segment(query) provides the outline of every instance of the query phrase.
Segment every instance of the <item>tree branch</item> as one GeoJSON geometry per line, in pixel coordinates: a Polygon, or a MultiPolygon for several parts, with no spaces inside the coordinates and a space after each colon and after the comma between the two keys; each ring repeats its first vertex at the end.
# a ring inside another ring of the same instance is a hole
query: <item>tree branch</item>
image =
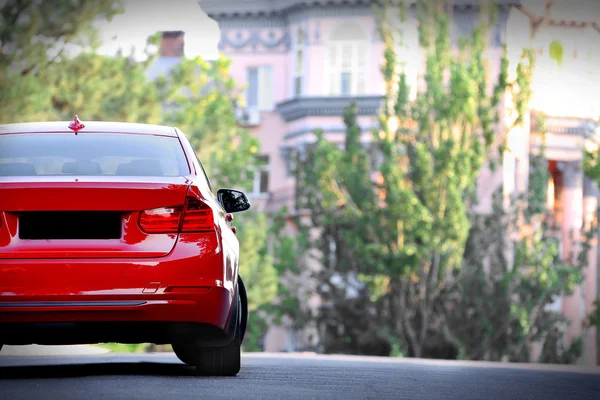
{"type": "Polygon", "coordinates": [[[414,353],[417,354],[417,350],[418,342],[415,332],[410,323],[410,319],[411,315],[408,311],[406,304],[406,298],[408,294],[408,286],[409,282],[405,279],[400,281],[399,297],[401,318],[400,319],[402,323],[402,327],[407,337],[409,344],[413,350],[414,353]]]}
{"type": "Polygon", "coordinates": [[[443,335],[445,340],[454,345],[456,348],[461,349],[463,346],[463,344],[452,332],[449,325],[445,309],[440,305],[436,306],[437,314],[439,317],[443,335]]]}

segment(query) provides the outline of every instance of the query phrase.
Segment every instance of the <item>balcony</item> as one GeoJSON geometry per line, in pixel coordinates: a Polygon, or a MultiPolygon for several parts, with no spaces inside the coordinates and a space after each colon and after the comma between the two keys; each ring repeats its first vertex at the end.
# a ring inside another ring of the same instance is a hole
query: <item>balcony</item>
{"type": "Polygon", "coordinates": [[[324,96],[322,97],[304,97],[288,100],[277,104],[276,108],[283,118],[288,122],[311,116],[339,116],[343,115],[344,110],[353,100],[358,104],[358,115],[377,115],[379,112],[383,103],[383,96],[358,96],[328,97],[324,96]]]}

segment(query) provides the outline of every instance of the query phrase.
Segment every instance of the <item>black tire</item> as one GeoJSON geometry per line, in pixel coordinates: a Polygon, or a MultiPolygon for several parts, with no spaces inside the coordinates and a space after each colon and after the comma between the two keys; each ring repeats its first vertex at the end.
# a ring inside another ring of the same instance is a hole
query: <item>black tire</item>
{"type": "Polygon", "coordinates": [[[241,349],[239,337],[236,333],[233,341],[226,346],[218,347],[199,347],[193,344],[173,344],[173,349],[175,353],[182,362],[195,367],[199,375],[210,376],[234,376],[239,373],[241,366],[241,349]]]}
{"type": "Polygon", "coordinates": [[[184,363],[195,367],[199,375],[210,376],[234,376],[239,373],[241,366],[241,347],[240,326],[241,310],[240,306],[242,302],[238,290],[237,301],[238,301],[236,326],[233,340],[228,345],[217,347],[204,347],[192,342],[182,343],[172,343],[173,350],[178,358],[184,363]]]}
{"type": "MultiPolygon", "coordinates": [[[[181,361],[185,364],[192,366],[194,365],[194,360],[191,354],[192,352],[191,345],[187,345],[183,343],[173,343],[172,346],[173,351],[179,359],[181,361]]],[[[202,351],[201,349],[199,350],[198,349],[195,351],[202,351]]]]}
{"type": "Polygon", "coordinates": [[[248,303],[246,289],[242,279],[238,274],[238,279],[239,291],[241,304],[241,310],[240,329],[239,327],[240,335],[240,343],[243,343],[247,327],[248,319],[248,303]]]}

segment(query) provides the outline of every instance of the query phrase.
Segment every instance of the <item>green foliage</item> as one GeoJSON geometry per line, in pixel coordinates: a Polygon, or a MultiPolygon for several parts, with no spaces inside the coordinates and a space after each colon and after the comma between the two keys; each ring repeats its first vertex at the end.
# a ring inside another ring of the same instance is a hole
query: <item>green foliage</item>
{"type": "MultiPolygon", "coordinates": [[[[582,238],[579,254],[569,262],[565,262],[560,255],[558,233],[546,208],[547,184],[549,177],[548,164],[543,147],[540,154],[530,155],[528,192],[512,199],[511,207],[505,209],[501,190],[494,196],[494,209],[490,216],[472,216],[473,223],[463,258],[463,265],[453,285],[446,289],[454,300],[444,308],[449,311],[444,317],[448,324],[446,336],[465,358],[529,362],[533,343],[540,343],[543,349],[539,362],[566,363],[574,362],[581,353],[581,340],[574,340],[567,348],[563,340],[568,322],[561,312],[551,311],[548,307],[556,298],[571,294],[576,286],[582,282],[582,272],[589,262],[587,257],[597,226],[595,222],[582,230],[582,238]],[[514,259],[511,263],[506,257],[510,232],[520,235],[514,244],[514,259]]],[[[540,115],[538,130],[544,135],[544,116],[540,115]]]]}
{"type": "MultiPolygon", "coordinates": [[[[559,346],[568,323],[562,313],[549,310],[548,306],[558,297],[570,294],[582,278],[581,271],[586,264],[587,257],[574,265],[564,263],[559,254],[559,242],[554,231],[545,224],[541,224],[531,232],[522,236],[515,244],[515,256],[513,262],[505,258],[508,241],[507,233],[515,227],[514,222],[528,212],[516,205],[507,211],[502,204],[502,195],[499,191],[495,197],[494,213],[486,216],[475,216],[465,252],[463,265],[453,284],[447,288],[448,298],[455,299],[446,305],[444,318],[448,324],[447,339],[463,353],[465,358],[498,361],[505,359],[517,362],[529,362],[533,342],[541,343],[544,348],[541,362],[554,362],[567,363],[575,353],[576,343],[569,349],[559,346]]],[[[581,253],[587,254],[592,228],[586,232],[581,253]]],[[[527,217],[530,221],[542,216],[538,214],[527,217]]]]}
{"type": "Polygon", "coordinates": [[[222,57],[212,62],[207,62],[199,57],[194,59],[184,59],[161,84],[163,88],[161,97],[173,110],[165,113],[163,124],[177,126],[187,135],[203,163],[208,175],[214,179],[216,186],[225,187],[237,186],[243,189],[250,189],[254,170],[257,164],[256,158],[259,148],[259,142],[246,131],[238,127],[233,104],[239,98],[235,82],[229,73],[231,63],[229,59],[222,57]]]}
{"type": "Polygon", "coordinates": [[[598,155],[598,151],[589,151],[585,150],[584,153],[584,159],[583,168],[585,176],[590,178],[599,183],[600,183],[600,158],[598,155]]]}
{"type": "Polygon", "coordinates": [[[526,223],[530,223],[534,217],[543,215],[547,210],[547,187],[550,176],[548,169],[548,160],[545,156],[545,151],[546,133],[545,129],[546,117],[542,112],[537,116],[537,130],[542,138],[542,144],[539,154],[530,154],[529,159],[529,175],[527,191],[527,209],[524,215],[526,223]]]}
{"type": "Polygon", "coordinates": [[[268,222],[265,215],[261,213],[248,212],[238,217],[241,224],[236,220],[236,225],[238,229],[238,238],[240,242],[240,274],[246,286],[249,304],[248,308],[249,316],[248,330],[244,342],[244,351],[258,351],[262,350],[260,343],[266,333],[267,327],[267,317],[266,312],[277,295],[278,276],[271,257],[268,253],[267,245],[268,229],[268,222]]]}
{"type": "Polygon", "coordinates": [[[548,161],[543,155],[535,155],[531,154],[529,158],[529,163],[530,173],[528,182],[527,203],[528,210],[525,216],[527,222],[531,222],[532,217],[540,215],[546,211],[547,205],[547,187],[549,178],[548,161]]]}
{"type": "Polygon", "coordinates": [[[9,0],[4,2],[0,9],[0,68],[4,73],[8,70],[21,75],[37,74],[42,73],[47,66],[62,57],[64,49],[68,46],[89,47],[94,47],[98,45],[97,33],[92,26],[95,19],[110,19],[114,16],[124,11],[121,2],[116,0],[102,0],[94,1],[78,0],[51,2],[40,0],[9,0]]]}
{"type": "Polygon", "coordinates": [[[309,232],[302,224],[300,218],[290,218],[287,208],[285,208],[272,217],[269,235],[274,245],[272,250],[273,262],[278,277],[276,301],[266,308],[273,323],[280,326],[286,326],[293,329],[299,329],[305,326],[311,318],[310,311],[307,307],[305,299],[310,295],[309,291],[302,285],[300,280],[302,273],[301,266],[305,265],[309,248],[309,232]],[[293,229],[297,232],[292,233],[287,230],[293,229]]]}
{"type": "Polygon", "coordinates": [[[528,107],[532,94],[531,84],[533,72],[535,67],[535,57],[532,49],[524,49],[521,60],[517,67],[517,72],[516,85],[512,87],[517,117],[514,125],[522,125],[524,122],[524,116],[527,115],[528,107]]]}
{"type": "Polygon", "coordinates": [[[55,63],[68,58],[64,50],[92,46],[97,44],[97,36],[91,24],[96,18],[109,19],[123,11],[120,2],[113,0],[90,1],[80,0],[53,2],[38,0],[7,0],[0,7],[0,122],[5,123],[26,120],[42,120],[55,119],[56,114],[51,101],[52,95],[48,82],[52,73],[47,69],[55,63]]]}
{"type": "Polygon", "coordinates": [[[564,48],[562,44],[559,40],[555,40],[550,43],[549,48],[549,52],[550,58],[556,61],[559,66],[561,66],[563,62],[564,56],[564,48]]]}
{"type": "Polygon", "coordinates": [[[594,303],[594,311],[588,316],[589,324],[589,325],[594,326],[595,326],[600,329],[600,300],[595,300],[594,303]]]}
{"type": "Polygon", "coordinates": [[[138,344],[131,344],[109,343],[102,343],[95,346],[106,349],[113,353],[142,353],[146,352],[150,345],[150,344],[146,343],[138,344]]]}
{"type": "Polygon", "coordinates": [[[126,122],[151,123],[161,123],[161,104],[155,83],[148,80],[145,74],[146,63],[139,63],[129,57],[109,57],[96,54],[92,52],[85,52],[71,59],[65,59],[50,66],[46,73],[48,79],[46,83],[48,91],[51,95],[51,100],[57,120],[70,120],[74,114],[79,114],[87,120],[112,120],[126,122]]]}
{"type": "MultiPolygon", "coordinates": [[[[420,43],[426,57],[425,90],[418,93],[416,100],[410,101],[406,77],[399,67],[392,17],[386,2],[378,11],[380,34],[384,42],[382,73],[386,89],[379,129],[373,131],[370,146],[362,144],[356,104],[350,104],[345,111],[346,138],[343,150],[325,139],[321,131],[314,132],[317,140],[304,159],[298,162],[298,209],[310,210],[310,227],[315,234],[308,247],[318,251],[321,268],[313,274],[323,305],[317,316],[325,351],[400,354],[421,356],[444,350],[444,341],[452,337],[444,318],[444,306],[450,283],[447,278],[459,274],[471,226],[471,211],[475,198],[475,182],[490,150],[496,144],[500,102],[507,89],[513,90],[519,116],[515,123],[523,123],[530,92],[532,53],[525,52],[523,61],[519,64],[517,82],[508,83],[508,59],[505,52],[497,80],[488,76],[484,56],[490,26],[495,21],[496,9],[489,6],[487,16],[469,37],[462,39],[458,55],[451,51],[449,18],[443,0],[423,0],[418,2],[420,43]],[[364,341],[367,336],[382,342],[373,348],[364,341]],[[487,85],[490,81],[497,82],[490,96],[487,85]],[[447,330],[447,338],[440,338],[435,331],[447,330]]],[[[459,344],[454,347],[468,357],[468,350],[459,344]]]]}

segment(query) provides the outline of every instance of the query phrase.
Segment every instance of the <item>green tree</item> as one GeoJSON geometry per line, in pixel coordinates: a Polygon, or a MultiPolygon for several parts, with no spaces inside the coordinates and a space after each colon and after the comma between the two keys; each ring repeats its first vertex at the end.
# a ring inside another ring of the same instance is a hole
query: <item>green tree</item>
{"type": "Polygon", "coordinates": [[[210,62],[198,57],[194,59],[185,59],[170,72],[162,86],[161,95],[162,101],[170,106],[171,111],[164,114],[163,124],[176,126],[186,133],[209,174],[215,182],[216,186],[225,187],[234,186],[249,190],[253,181],[253,175],[258,165],[259,140],[238,126],[234,105],[239,99],[237,84],[229,73],[231,61],[222,56],[217,60],[210,62]]]}
{"type": "Polygon", "coordinates": [[[249,322],[243,347],[247,351],[262,351],[262,343],[268,327],[268,311],[277,293],[278,276],[272,258],[268,253],[266,245],[269,232],[268,220],[264,213],[251,213],[239,217],[243,224],[236,223],[240,244],[240,273],[245,283],[249,302],[249,322]]]}
{"type": "Polygon", "coordinates": [[[55,119],[55,114],[51,100],[51,93],[48,93],[48,67],[68,57],[68,53],[64,49],[95,47],[98,43],[98,36],[92,25],[93,21],[98,18],[110,18],[123,11],[122,3],[115,0],[86,1],[80,0],[52,2],[40,0],[7,0],[0,8],[0,122],[4,123],[21,121],[25,119],[36,120],[55,119]]]}
{"type": "MultiPolygon", "coordinates": [[[[64,59],[49,66],[46,72],[45,90],[50,98],[50,104],[57,120],[71,120],[76,113],[86,120],[101,120],[146,123],[163,123],[157,83],[147,80],[145,73],[148,62],[138,62],[132,57],[120,55],[112,57],[97,54],[92,51],[86,51],[72,58],[64,59]]],[[[36,120],[38,116],[32,115],[29,119],[36,120]]]]}
{"type": "Polygon", "coordinates": [[[594,327],[600,328],[600,300],[595,300],[594,303],[594,309],[590,314],[588,317],[588,321],[591,326],[596,326],[594,327]]]}
{"type": "Polygon", "coordinates": [[[311,310],[307,306],[307,299],[313,292],[311,287],[307,287],[302,278],[311,275],[309,271],[303,268],[307,259],[310,259],[310,248],[309,231],[301,215],[290,216],[289,209],[285,208],[271,217],[269,232],[269,238],[272,245],[271,252],[273,260],[273,264],[277,277],[277,285],[276,296],[271,305],[265,308],[271,322],[279,326],[283,326],[295,330],[304,329],[312,320],[311,310]],[[296,231],[292,234],[289,233],[290,228],[296,231]]]}
{"type": "MultiPolygon", "coordinates": [[[[582,271],[587,265],[587,254],[596,224],[583,229],[581,250],[567,263],[560,258],[556,227],[552,223],[552,216],[533,203],[545,201],[545,196],[533,196],[531,191],[527,197],[529,207],[522,207],[518,198],[508,210],[503,205],[503,197],[500,190],[495,196],[492,215],[473,215],[471,229],[464,256],[462,268],[458,271],[452,284],[445,288],[447,299],[451,299],[440,311],[447,328],[443,333],[445,339],[455,347],[460,358],[499,361],[505,359],[517,362],[529,362],[533,344],[537,343],[544,347],[539,362],[571,363],[580,355],[581,342],[576,339],[568,348],[562,341],[568,322],[562,313],[547,308],[557,297],[572,294],[576,285],[582,283],[582,271]],[[507,260],[505,251],[508,246],[508,232],[515,232],[518,228],[522,232],[516,243],[514,261],[507,260]],[[516,221],[530,220],[530,224],[526,227],[516,221]]],[[[530,183],[535,187],[536,181],[545,182],[538,186],[545,191],[548,177],[548,162],[542,155],[532,157],[530,164],[530,183]]]]}
{"type": "MultiPolygon", "coordinates": [[[[391,28],[398,20],[385,5],[380,11],[380,27],[385,49],[382,71],[386,86],[383,110],[379,117],[380,128],[374,132],[370,151],[361,143],[355,104],[347,108],[345,116],[347,131],[344,150],[339,150],[316,131],[317,143],[299,175],[302,207],[312,211],[312,229],[319,234],[313,246],[320,250],[322,267],[316,279],[325,307],[339,311],[360,313],[361,326],[345,326],[343,320],[327,326],[324,332],[333,331],[334,324],[342,324],[338,331],[343,338],[322,338],[325,343],[342,340],[350,351],[364,351],[360,344],[374,334],[368,326],[378,326],[378,338],[393,348],[393,352],[420,357],[428,354],[427,345],[440,324],[436,308],[442,300],[443,290],[454,271],[460,268],[470,226],[470,211],[475,201],[476,179],[492,146],[502,141],[494,131],[499,121],[499,104],[507,88],[514,91],[519,110],[526,106],[528,88],[507,82],[508,58],[502,58],[500,74],[491,81],[486,71],[484,55],[490,26],[494,21],[495,9],[490,7],[473,34],[461,40],[458,54],[451,51],[448,13],[442,0],[423,0],[418,2],[420,44],[426,56],[425,79],[427,90],[418,92],[417,99],[411,102],[406,78],[397,61],[395,32],[391,28]],[[343,310],[349,299],[359,299],[373,306],[350,310],[343,310]],[[496,84],[490,96],[487,83],[495,80],[496,84]]],[[[524,72],[529,72],[524,61],[519,67],[524,72]]],[[[530,52],[523,55],[529,62],[530,52]]]]}

